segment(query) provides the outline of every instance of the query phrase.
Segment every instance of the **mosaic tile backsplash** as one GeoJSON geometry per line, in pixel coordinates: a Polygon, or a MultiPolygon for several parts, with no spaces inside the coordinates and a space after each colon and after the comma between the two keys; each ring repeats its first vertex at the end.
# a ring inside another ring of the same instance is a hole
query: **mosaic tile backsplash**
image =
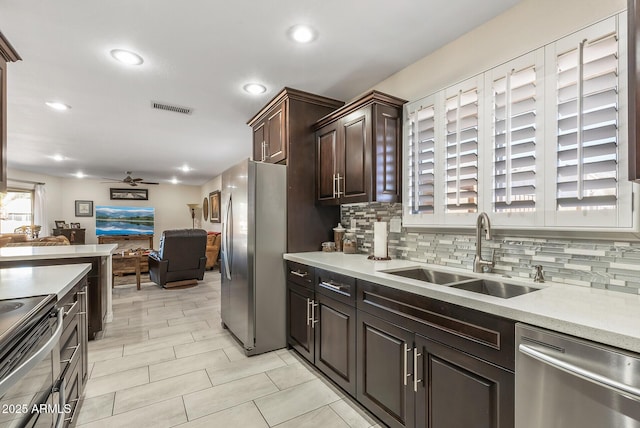
{"type": "MultiPolygon", "coordinates": [[[[496,264],[493,272],[521,278],[533,278],[535,265],[543,265],[545,280],[575,285],[607,289],[627,293],[640,294],[640,242],[620,242],[609,240],[589,240],[510,237],[502,234],[489,241],[483,239],[482,248],[483,258],[490,259],[494,249],[496,264]]],[[[465,234],[442,232],[415,232],[402,228],[402,233],[388,233],[388,249],[390,257],[471,270],[476,247],[475,231],[465,234]]],[[[348,229],[352,219],[356,219],[358,244],[358,252],[368,254],[373,252],[373,222],[377,219],[388,222],[393,218],[402,218],[402,205],[383,203],[344,204],[341,208],[341,221],[348,229]]]]}

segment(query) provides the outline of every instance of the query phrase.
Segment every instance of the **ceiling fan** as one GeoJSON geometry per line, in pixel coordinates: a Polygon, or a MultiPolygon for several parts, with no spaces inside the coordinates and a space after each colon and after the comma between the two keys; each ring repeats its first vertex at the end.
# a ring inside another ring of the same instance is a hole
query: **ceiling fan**
{"type": "Polygon", "coordinates": [[[146,181],[145,182],[143,178],[134,178],[131,176],[132,172],[131,171],[127,171],[125,172],[126,176],[125,178],[121,180],[108,178],[104,178],[111,181],[105,183],[115,182],[119,182],[130,185],[131,186],[137,186],[140,184],[154,185],[158,185],[160,183],[156,182],[150,182],[146,181]]]}

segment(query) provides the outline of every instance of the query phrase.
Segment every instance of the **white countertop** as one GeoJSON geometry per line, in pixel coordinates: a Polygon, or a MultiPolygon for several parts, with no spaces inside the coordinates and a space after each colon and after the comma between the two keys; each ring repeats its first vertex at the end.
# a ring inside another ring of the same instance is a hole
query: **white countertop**
{"type": "Polygon", "coordinates": [[[94,244],[92,245],[70,245],[48,246],[34,246],[4,247],[0,248],[0,261],[11,261],[68,258],[106,256],[111,255],[117,247],[117,244],[94,244]]]}
{"type": "Polygon", "coordinates": [[[367,255],[319,252],[285,254],[284,259],[333,271],[368,281],[478,310],[522,322],[633,351],[640,352],[640,295],[636,295],[571,285],[549,282],[538,284],[530,280],[508,278],[495,274],[476,274],[469,270],[455,269],[437,265],[431,265],[405,260],[375,261],[367,260],[367,255]],[[516,284],[532,286],[542,289],[531,293],[506,299],[451,288],[393,275],[380,271],[419,266],[441,271],[459,273],[467,276],[501,280],[516,284]]]}
{"type": "Polygon", "coordinates": [[[89,272],[92,264],[86,263],[81,264],[34,267],[24,267],[0,269],[0,300],[5,299],[20,298],[41,295],[56,294],[60,300],[79,280],[89,272]]]}

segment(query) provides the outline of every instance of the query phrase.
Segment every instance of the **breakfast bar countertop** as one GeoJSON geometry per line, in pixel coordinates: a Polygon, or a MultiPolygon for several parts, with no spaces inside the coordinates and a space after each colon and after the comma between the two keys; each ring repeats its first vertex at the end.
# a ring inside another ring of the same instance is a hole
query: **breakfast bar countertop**
{"type": "Polygon", "coordinates": [[[48,266],[32,267],[20,267],[0,269],[0,300],[20,298],[42,295],[56,294],[59,299],[66,295],[69,290],[84,276],[91,270],[91,264],[87,263],[81,264],[48,266]]]}
{"type": "Polygon", "coordinates": [[[89,245],[68,245],[46,246],[32,246],[4,247],[0,248],[0,261],[13,261],[30,260],[86,257],[105,256],[109,256],[117,249],[117,244],[93,244],[89,245]]]}
{"type": "Polygon", "coordinates": [[[379,284],[485,312],[522,322],[628,350],[640,352],[640,295],[612,291],[552,282],[534,283],[532,279],[506,278],[502,275],[473,273],[470,269],[457,269],[405,260],[376,261],[368,260],[366,255],[322,252],[284,254],[284,259],[332,271],[379,284]],[[538,291],[506,299],[429,283],[413,279],[400,277],[383,271],[411,267],[421,267],[441,271],[461,274],[466,276],[490,279],[539,288],[538,291]]]}

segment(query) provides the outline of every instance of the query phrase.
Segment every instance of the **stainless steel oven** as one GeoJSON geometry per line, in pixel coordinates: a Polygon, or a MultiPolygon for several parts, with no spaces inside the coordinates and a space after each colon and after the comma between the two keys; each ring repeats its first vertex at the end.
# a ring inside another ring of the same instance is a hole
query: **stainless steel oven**
{"type": "Polygon", "coordinates": [[[516,428],[640,428],[640,355],[573,337],[517,323],[516,330],[516,428]]]}
{"type": "Polygon", "coordinates": [[[63,309],[55,310],[56,297],[52,295],[0,301],[0,427],[60,427],[65,420],[64,385],[60,382],[59,341],[63,325],[63,309]]]}

